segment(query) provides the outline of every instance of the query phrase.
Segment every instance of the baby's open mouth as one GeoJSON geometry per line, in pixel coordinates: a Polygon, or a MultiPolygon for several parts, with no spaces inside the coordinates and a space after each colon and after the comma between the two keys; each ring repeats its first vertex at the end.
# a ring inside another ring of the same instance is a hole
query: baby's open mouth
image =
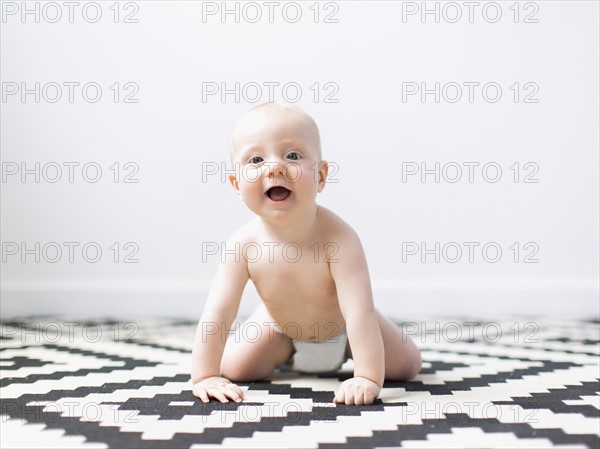
{"type": "Polygon", "coordinates": [[[280,186],[276,186],[271,188],[265,192],[265,196],[266,194],[271,200],[276,201],[283,201],[288,198],[291,193],[292,192],[288,189],[280,186]]]}

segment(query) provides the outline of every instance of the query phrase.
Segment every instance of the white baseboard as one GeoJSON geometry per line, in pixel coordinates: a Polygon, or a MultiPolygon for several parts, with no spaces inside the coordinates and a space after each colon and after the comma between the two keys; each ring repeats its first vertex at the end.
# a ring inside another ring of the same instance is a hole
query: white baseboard
{"type": "MultiPolygon", "coordinates": [[[[600,318],[600,292],[597,279],[569,280],[553,280],[477,279],[470,280],[397,281],[393,280],[373,280],[373,290],[376,307],[388,316],[401,320],[440,316],[478,317],[525,316],[546,316],[558,318],[600,318]]],[[[169,317],[195,320],[199,318],[210,286],[209,282],[166,281],[125,282],[3,282],[1,290],[0,313],[5,317],[32,315],[64,315],[91,318],[111,317],[117,319],[125,319],[149,317],[169,317]]],[[[239,316],[247,316],[259,302],[259,297],[250,282],[240,306],[239,316]]]]}

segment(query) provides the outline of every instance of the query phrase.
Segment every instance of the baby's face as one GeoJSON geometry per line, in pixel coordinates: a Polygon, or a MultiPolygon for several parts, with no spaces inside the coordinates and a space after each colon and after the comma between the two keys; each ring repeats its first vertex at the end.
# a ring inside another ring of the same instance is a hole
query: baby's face
{"type": "Polygon", "coordinates": [[[323,189],[327,172],[327,163],[320,160],[318,145],[318,136],[308,120],[292,112],[285,111],[276,113],[253,112],[243,117],[236,127],[232,140],[232,160],[236,174],[229,177],[230,182],[244,203],[255,213],[264,218],[288,222],[299,218],[313,208],[317,193],[323,189]]]}

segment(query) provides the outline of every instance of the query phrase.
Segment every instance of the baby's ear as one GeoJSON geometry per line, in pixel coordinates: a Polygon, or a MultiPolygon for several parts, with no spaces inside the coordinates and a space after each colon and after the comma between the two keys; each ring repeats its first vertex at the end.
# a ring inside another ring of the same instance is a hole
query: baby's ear
{"type": "Polygon", "coordinates": [[[238,182],[235,176],[236,175],[230,174],[228,177],[230,183],[233,188],[238,196],[240,195],[239,186],[238,182]]]}
{"type": "Polygon", "coordinates": [[[323,160],[324,161],[320,161],[319,166],[319,174],[318,191],[320,194],[324,188],[326,183],[328,172],[329,167],[328,162],[323,160]]]}

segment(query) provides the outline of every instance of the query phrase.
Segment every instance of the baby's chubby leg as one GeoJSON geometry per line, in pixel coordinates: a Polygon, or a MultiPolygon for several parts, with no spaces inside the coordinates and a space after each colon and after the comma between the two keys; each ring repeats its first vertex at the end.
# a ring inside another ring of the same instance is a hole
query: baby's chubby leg
{"type": "Polygon", "coordinates": [[[420,351],[410,337],[403,332],[401,328],[377,311],[378,321],[382,336],[384,346],[385,362],[385,379],[390,380],[409,380],[416,376],[421,370],[421,360],[420,351]]]}
{"type": "Polygon", "coordinates": [[[265,306],[261,304],[237,331],[227,339],[221,364],[221,372],[223,376],[232,381],[243,382],[260,380],[270,375],[276,366],[287,361],[293,353],[293,345],[280,332],[275,331],[275,322],[268,313],[265,306]]]}

